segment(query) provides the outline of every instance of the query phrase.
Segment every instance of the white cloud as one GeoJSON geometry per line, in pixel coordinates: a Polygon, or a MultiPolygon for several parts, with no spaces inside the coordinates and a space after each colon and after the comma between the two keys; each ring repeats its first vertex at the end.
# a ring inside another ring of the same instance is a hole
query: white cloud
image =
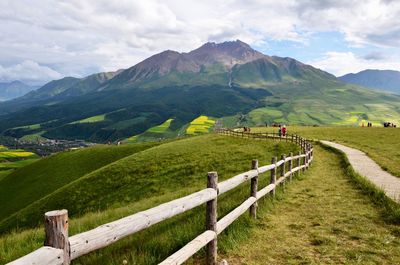
{"type": "Polygon", "coordinates": [[[323,31],[334,31],[343,33],[349,44],[358,46],[369,45],[388,46],[397,48],[400,43],[400,25],[397,20],[400,15],[400,1],[389,1],[369,0],[365,1],[349,0],[304,0],[300,1],[290,0],[283,1],[267,0],[199,0],[149,0],[143,1],[121,0],[117,1],[99,0],[70,0],[66,1],[38,0],[1,0],[0,5],[0,65],[14,65],[29,60],[48,66],[55,71],[65,75],[82,76],[98,71],[126,68],[155,53],[167,49],[186,51],[196,48],[206,41],[219,41],[240,39],[251,44],[259,45],[272,40],[289,40],[305,44],[313,33],[323,31]]]}
{"type": "Polygon", "coordinates": [[[0,81],[8,81],[19,80],[24,81],[28,83],[34,83],[38,81],[47,81],[61,78],[62,74],[59,73],[46,66],[42,66],[35,62],[31,61],[25,61],[19,64],[6,67],[0,66],[0,81]]]}
{"type": "Polygon", "coordinates": [[[320,68],[333,74],[337,76],[341,76],[348,73],[356,73],[366,69],[395,70],[400,71],[400,62],[391,58],[384,60],[371,60],[367,58],[359,57],[351,52],[329,52],[321,59],[318,60],[307,62],[315,67],[320,68]]]}

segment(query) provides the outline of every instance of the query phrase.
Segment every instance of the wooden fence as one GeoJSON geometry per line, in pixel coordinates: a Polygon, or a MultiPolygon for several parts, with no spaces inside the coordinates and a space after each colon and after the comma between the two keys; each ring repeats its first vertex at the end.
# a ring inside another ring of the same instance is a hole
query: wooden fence
{"type": "Polygon", "coordinates": [[[207,188],[189,195],[103,225],[91,230],[69,237],[68,232],[68,215],[67,210],[58,210],[45,213],[45,231],[46,237],[45,246],[8,264],[12,265],[39,264],[43,265],[58,264],[69,264],[74,259],[91,252],[105,247],[125,237],[147,228],[155,224],[206,203],[206,226],[205,231],[160,264],[164,265],[181,264],[192,256],[203,247],[207,245],[206,257],[208,265],[215,265],[217,261],[217,237],[223,231],[234,221],[248,210],[255,219],[257,211],[257,201],[261,198],[270,193],[275,197],[275,190],[277,186],[291,180],[295,172],[299,173],[307,169],[313,158],[313,145],[298,135],[287,135],[283,137],[276,134],[266,133],[248,133],[219,128],[216,133],[227,135],[261,140],[270,138],[294,142],[303,150],[297,155],[289,154],[289,156],[282,155],[279,161],[274,157],[269,165],[259,166],[257,160],[253,160],[251,169],[219,183],[217,172],[208,172],[207,177],[207,188]],[[218,196],[236,187],[250,180],[250,197],[232,211],[217,221],[217,200],[218,196]],[[270,184],[260,189],[258,187],[258,179],[260,175],[270,171],[270,184]]]}

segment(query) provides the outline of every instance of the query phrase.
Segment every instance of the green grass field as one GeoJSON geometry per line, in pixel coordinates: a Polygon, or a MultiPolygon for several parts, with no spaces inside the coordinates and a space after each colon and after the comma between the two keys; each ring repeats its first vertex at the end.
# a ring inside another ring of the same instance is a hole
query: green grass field
{"type": "MultiPolygon", "coordinates": [[[[359,179],[352,177],[343,157],[318,146],[315,151],[315,164],[298,180],[289,185],[285,193],[279,192],[277,201],[273,202],[268,197],[260,202],[259,218],[253,222],[246,213],[219,237],[219,254],[228,259],[229,264],[327,264],[397,264],[400,260],[400,255],[395,251],[400,247],[399,226],[392,223],[400,223],[400,208],[387,203],[380,193],[370,189],[359,179]]],[[[61,208],[67,208],[71,217],[70,223],[70,235],[86,231],[100,225],[205,188],[207,171],[218,171],[220,181],[249,169],[251,159],[258,158],[261,165],[269,164],[272,156],[299,151],[295,145],[281,141],[257,141],[211,134],[207,134],[168,142],[139,151],[92,171],[86,169],[83,163],[80,170],[88,171],[72,182],[68,183],[29,205],[1,223],[0,227],[10,232],[0,236],[0,263],[4,263],[30,252],[43,245],[44,233],[42,227],[35,227],[40,222],[45,211],[61,208]]],[[[77,259],[73,264],[122,264],[125,259],[130,264],[156,264],[197,236],[204,228],[204,207],[200,207],[156,225],[106,248],[77,259]]],[[[308,138],[351,142],[379,147],[394,153],[398,145],[396,129],[372,128],[356,128],[288,127],[289,133],[296,132],[308,138]],[[377,136],[383,137],[382,144],[372,144],[377,136]]],[[[248,197],[249,183],[220,197],[218,207],[219,217],[223,216],[248,197]]],[[[201,251],[187,264],[199,264],[205,252],[201,251]]],[[[260,188],[269,183],[269,174],[260,177],[260,188]]],[[[253,131],[278,130],[271,128],[253,128],[253,131]]],[[[63,160],[76,163],[77,155],[74,159],[67,157],[63,160]]],[[[52,172],[50,167],[42,172],[52,172]]],[[[3,182],[0,174],[0,189],[3,182]]]]}
{"type": "Polygon", "coordinates": [[[44,141],[48,139],[44,137],[41,135],[45,133],[45,131],[39,131],[41,132],[25,135],[19,139],[21,140],[31,142],[44,141]]]}
{"type": "MultiPolygon", "coordinates": [[[[0,205],[3,205],[0,209],[0,227],[5,218],[16,221],[15,225],[19,224],[17,220],[11,215],[28,206],[43,197],[52,193],[67,184],[76,180],[92,171],[102,167],[122,158],[155,145],[154,143],[129,146],[98,146],[81,150],[62,152],[40,160],[18,169],[2,179],[0,182],[0,205]]],[[[17,163],[27,163],[31,161],[21,161],[17,163]]],[[[3,166],[10,166],[3,162],[3,166]]]]}
{"type": "MultiPolygon", "coordinates": [[[[28,218],[31,225],[40,221],[46,209],[67,208],[71,216],[70,227],[71,234],[82,232],[104,223],[191,193],[206,187],[206,172],[218,170],[220,181],[249,169],[252,159],[259,158],[260,165],[269,164],[272,156],[290,152],[297,152],[298,148],[292,144],[274,142],[262,143],[249,140],[212,135],[203,135],[163,144],[132,155],[92,172],[60,189],[20,212],[18,218],[20,224],[28,218]],[[86,210],[91,212],[83,214],[86,210]]],[[[204,228],[204,206],[191,211],[132,236],[110,247],[77,260],[74,264],[121,264],[124,258],[135,264],[155,264],[200,233],[204,228]]],[[[43,240],[42,228],[21,231],[21,228],[16,232],[0,237],[0,262],[11,260],[40,246],[43,240]]],[[[243,186],[221,197],[219,213],[223,215],[239,204],[248,196],[249,184],[243,186]]],[[[225,247],[229,248],[238,238],[246,237],[248,229],[242,229],[250,221],[245,217],[227,231],[225,247]]],[[[267,185],[269,178],[264,178],[260,185],[267,185]]]]}
{"type": "Polygon", "coordinates": [[[39,157],[35,154],[31,152],[28,152],[24,150],[17,149],[10,149],[0,144],[0,182],[10,174],[17,169],[28,165],[39,160],[39,157]]]}
{"type": "Polygon", "coordinates": [[[148,128],[148,132],[155,133],[165,133],[169,128],[173,119],[168,119],[168,120],[161,124],[157,126],[153,127],[149,129],[148,128]]]}
{"type": "Polygon", "coordinates": [[[104,121],[106,118],[106,114],[101,114],[103,115],[98,115],[86,118],[78,121],[72,122],[70,124],[88,123],[92,123],[104,121]]]}
{"type": "Polygon", "coordinates": [[[318,146],[315,151],[315,161],[310,170],[289,186],[283,196],[279,196],[279,201],[272,207],[264,207],[259,213],[259,217],[248,239],[222,255],[231,264],[400,264],[400,236],[400,229],[398,225],[384,223],[382,216],[383,212],[381,207],[374,205],[369,196],[363,193],[351,180],[343,166],[341,157],[318,146]]]}
{"type": "Polygon", "coordinates": [[[143,133],[138,135],[135,135],[123,140],[122,142],[128,144],[144,142],[160,141],[160,139],[171,138],[175,138],[177,135],[177,133],[171,130],[170,131],[170,126],[174,119],[173,120],[172,118],[167,120],[163,123],[157,126],[152,127],[147,130],[143,133]]]}
{"type": "MultiPolygon", "coordinates": [[[[317,127],[295,126],[288,126],[287,128],[289,134],[296,133],[306,138],[324,140],[331,140],[352,147],[360,149],[366,153],[385,170],[400,178],[400,129],[396,128],[387,128],[379,127],[365,128],[357,127],[317,127]]],[[[278,132],[278,128],[268,127],[270,128],[261,127],[253,129],[253,132],[269,131],[270,132],[278,132]]]]}

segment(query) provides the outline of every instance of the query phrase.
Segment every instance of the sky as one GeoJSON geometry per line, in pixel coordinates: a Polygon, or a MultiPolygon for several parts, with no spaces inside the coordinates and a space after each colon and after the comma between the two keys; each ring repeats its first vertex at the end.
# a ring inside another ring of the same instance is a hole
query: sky
{"type": "Polygon", "coordinates": [[[19,80],[36,85],[67,76],[83,77],[96,72],[111,71],[129,67],[156,53],[169,49],[187,53],[207,42],[220,42],[240,39],[265,54],[292,58],[329,72],[337,76],[366,69],[385,69],[400,70],[400,1],[392,0],[366,0],[362,1],[344,0],[283,0],[279,1],[265,0],[120,0],[0,0],[0,82],[19,80]]]}

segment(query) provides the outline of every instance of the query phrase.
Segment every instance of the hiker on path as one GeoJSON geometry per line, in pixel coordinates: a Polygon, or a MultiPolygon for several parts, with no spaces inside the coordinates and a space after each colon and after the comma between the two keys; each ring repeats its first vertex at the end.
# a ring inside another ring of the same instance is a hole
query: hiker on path
{"type": "Polygon", "coordinates": [[[287,130],[285,125],[283,125],[282,132],[283,137],[287,136],[286,135],[287,130]]]}

